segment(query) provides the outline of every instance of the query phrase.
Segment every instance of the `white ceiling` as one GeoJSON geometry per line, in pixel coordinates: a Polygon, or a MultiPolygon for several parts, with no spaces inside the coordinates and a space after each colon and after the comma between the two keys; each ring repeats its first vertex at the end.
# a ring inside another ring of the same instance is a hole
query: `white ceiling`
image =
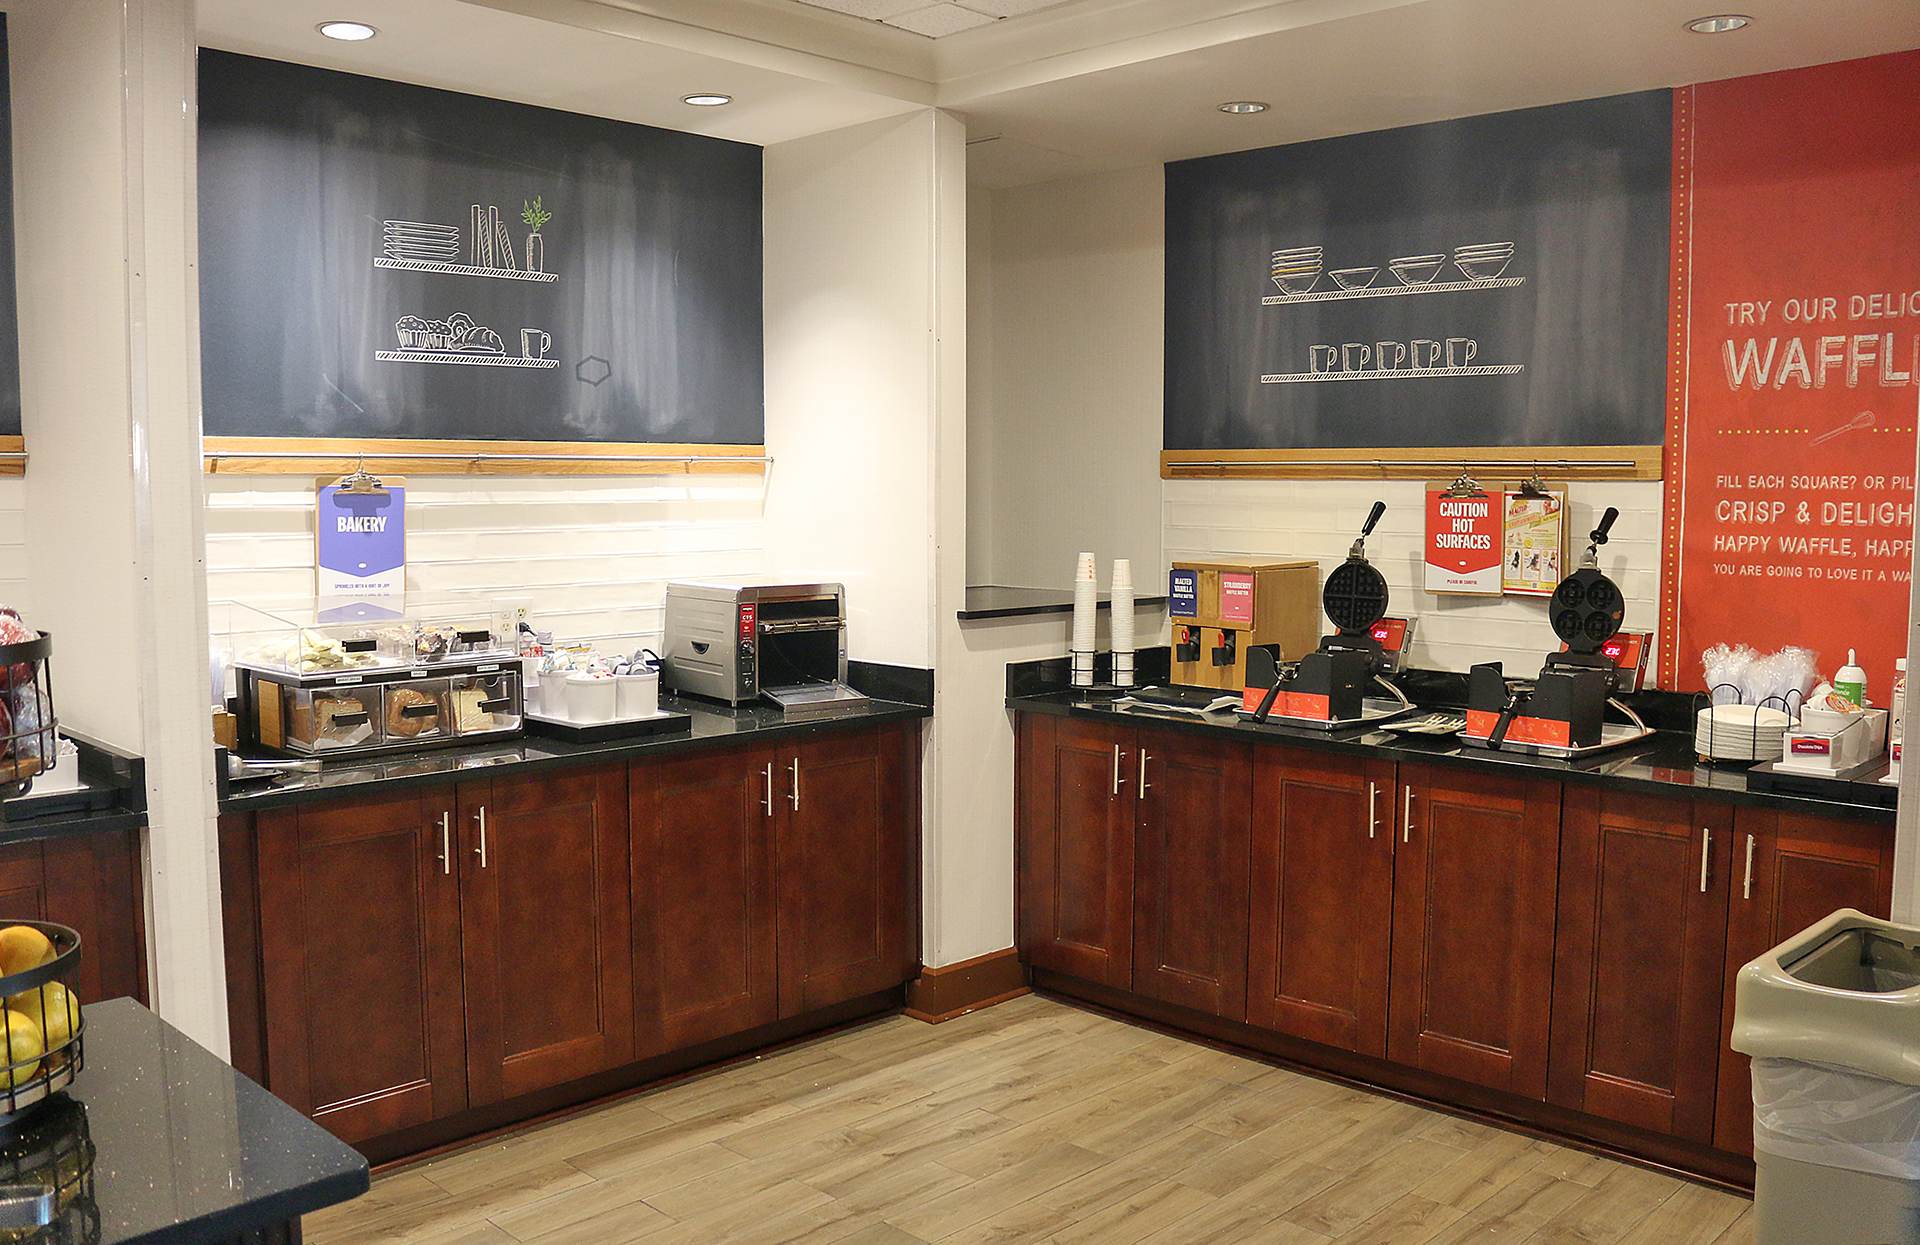
{"type": "MultiPolygon", "coordinates": [[[[1903,0],[1151,0],[958,0],[972,11],[1029,10],[936,39],[804,0],[198,0],[204,45],[765,144],[935,105],[962,114],[970,130],[970,181],[995,187],[1487,112],[1731,77],[1920,47],[1920,1],[1903,0]],[[1685,32],[1684,21],[1713,11],[1723,2],[1757,19],[1749,29],[1713,37],[1685,32]],[[349,45],[320,38],[313,26],[326,19],[361,19],[381,29],[378,39],[349,45]],[[679,99],[698,90],[731,93],[736,102],[721,108],[691,109],[679,99]],[[1230,99],[1261,99],[1273,107],[1253,116],[1226,116],[1216,106],[1230,99]]],[[[927,9],[927,0],[821,0],[855,12],[927,9]]]]}

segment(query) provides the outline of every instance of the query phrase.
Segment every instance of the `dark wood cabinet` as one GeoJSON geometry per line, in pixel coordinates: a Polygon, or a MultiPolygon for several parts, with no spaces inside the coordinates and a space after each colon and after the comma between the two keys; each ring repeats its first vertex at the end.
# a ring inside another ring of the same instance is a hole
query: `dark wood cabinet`
{"type": "Polygon", "coordinates": [[[1131,791],[1134,822],[1132,989],[1146,996],[1238,1021],[1246,1016],[1251,746],[1213,741],[1173,732],[1142,729],[1135,734],[1131,791]]]}
{"type": "Polygon", "coordinates": [[[1395,833],[1395,767],[1392,763],[1294,748],[1260,748],[1253,762],[1251,885],[1248,1021],[1265,1028],[1379,1058],[1386,1055],[1395,833]]]}
{"type": "Polygon", "coordinates": [[[775,760],[770,752],[728,752],[633,762],[628,774],[632,843],[630,880],[633,914],[636,1055],[649,1056],[745,1030],[779,1018],[772,832],[775,760]]]}
{"type": "Polygon", "coordinates": [[[624,764],[460,783],[457,824],[463,882],[461,911],[469,1104],[476,1106],[619,1066],[633,1058],[633,1001],[628,886],[627,773],[624,764]]]}
{"type": "Polygon", "coordinates": [[[468,1103],[461,951],[461,845],[451,788],[425,794],[264,812],[257,819],[259,930],[268,1088],[349,1143],[384,1134],[458,1111],[468,1103]]]}
{"type": "Polygon", "coordinates": [[[1559,909],[1554,982],[1550,1101],[1591,1114],[1706,1144],[1713,1140],[1729,892],[1737,862],[1731,857],[1733,807],[1582,786],[1567,786],[1563,797],[1559,909]]]}
{"type": "Polygon", "coordinates": [[[1749,1058],[1730,1049],[1736,974],[1743,965],[1839,908],[1853,908],[1884,919],[1890,910],[1893,865],[1893,833],[1883,825],[1823,818],[1744,805],[1735,811],[1726,952],[1722,988],[1721,1044],[1713,1144],[1721,1149],[1751,1155],[1752,1108],[1749,1058]]]}
{"type": "Polygon", "coordinates": [[[145,931],[138,830],[127,830],[56,837],[0,846],[0,925],[20,919],[48,921],[70,926],[82,936],[83,953],[71,985],[85,1003],[126,995],[147,1002],[145,931]]]}
{"type": "Polygon", "coordinates": [[[1123,989],[1132,987],[1134,911],[1134,732],[1131,728],[1041,714],[1021,714],[1018,733],[1016,818],[1018,825],[1018,939],[1021,956],[1034,965],[1123,989]]]}
{"type": "Polygon", "coordinates": [[[793,1016],[896,986],[914,975],[918,944],[909,949],[904,917],[914,880],[908,876],[907,826],[917,830],[918,784],[917,754],[904,727],[826,733],[793,741],[773,749],[772,823],[778,888],[776,910],[779,1014],[793,1016]]]}
{"type": "Polygon", "coordinates": [[[1560,785],[1554,781],[1409,764],[1398,766],[1399,775],[1388,1050],[1393,1061],[1521,1096],[1545,1099],[1558,861],[1560,785]]]}

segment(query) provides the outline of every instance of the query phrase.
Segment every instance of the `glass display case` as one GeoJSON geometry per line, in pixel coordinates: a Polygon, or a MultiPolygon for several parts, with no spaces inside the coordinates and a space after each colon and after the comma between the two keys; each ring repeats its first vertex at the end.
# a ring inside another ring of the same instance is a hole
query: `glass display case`
{"type": "Polygon", "coordinates": [[[266,610],[238,604],[230,606],[224,647],[231,664],[240,738],[244,744],[300,756],[376,753],[519,734],[523,720],[518,659],[513,637],[495,635],[490,614],[484,607],[455,603],[392,613],[364,605],[317,611],[266,610]]]}

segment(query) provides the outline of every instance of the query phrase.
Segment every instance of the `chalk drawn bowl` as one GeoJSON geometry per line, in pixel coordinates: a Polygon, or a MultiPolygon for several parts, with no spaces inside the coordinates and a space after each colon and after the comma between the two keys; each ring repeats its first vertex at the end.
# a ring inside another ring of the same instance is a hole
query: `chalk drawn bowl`
{"type": "Polygon", "coordinates": [[[1482,257],[1462,257],[1457,255],[1454,261],[1457,267],[1472,281],[1490,281],[1499,277],[1511,261],[1512,255],[1510,254],[1482,257]]]}
{"type": "Polygon", "coordinates": [[[1276,273],[1273,278],[1276,284],[1285,295],[1303,295],[1311,292],[1321,274],[1317,271],[1282,274],[1276,273]]]}
{"type": "Polygon", "coordinates": [[[1366,289],[1372,285],[1379,272],[1378,266],[1329,271],[1329,275],[1344,290],[1354,291],[1366,289]]]}
{"type": "Polygon", "coordinates": [[[1405,285],[1423,285],[1432,282],[1446,262],[1446,256],[1442,254],[1430,254],[1396,258],[1389,261],[1388,267],[1390,272],[1405,285]]]}

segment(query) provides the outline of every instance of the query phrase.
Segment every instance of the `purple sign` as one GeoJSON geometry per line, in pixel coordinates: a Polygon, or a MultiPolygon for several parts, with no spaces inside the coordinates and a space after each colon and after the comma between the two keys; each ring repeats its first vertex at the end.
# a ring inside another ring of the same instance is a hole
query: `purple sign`
{"type": "Polygon", "coordinates": [[[323,485],[319,491],[316,528],[317,596],[324,598],[350,597],[359,598],[397,597],[404,594],[405,560],[404,486],[389,485],[377,493],[352,493],[343,491],[336,485],[323,485]]]}

